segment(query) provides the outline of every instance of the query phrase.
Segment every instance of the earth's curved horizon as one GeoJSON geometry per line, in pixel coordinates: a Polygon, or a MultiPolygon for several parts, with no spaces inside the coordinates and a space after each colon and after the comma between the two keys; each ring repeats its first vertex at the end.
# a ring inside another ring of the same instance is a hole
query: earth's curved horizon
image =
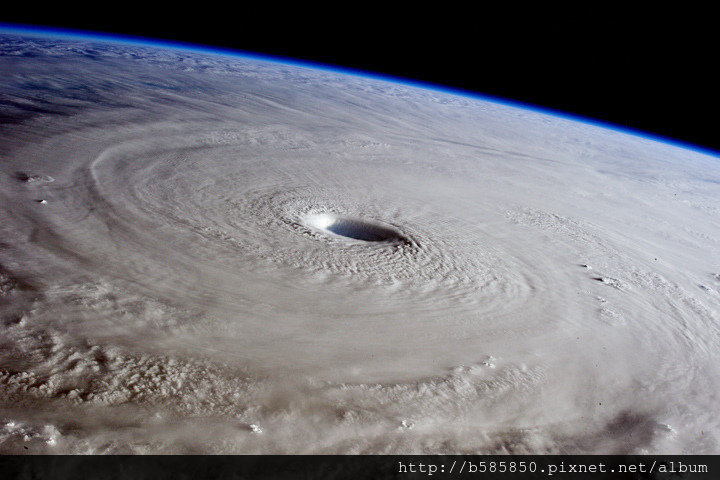
{"type": "Polygon", "coordinates": [[[716,354],[720,343],[719,157],[704,152],[565,116],[422,85],[273,59],[46,32],[40,36],[0,29],[0,195],[0,453],[85,453],[544,453],[719,454],[717,408],[720,383],[716,354]]]}

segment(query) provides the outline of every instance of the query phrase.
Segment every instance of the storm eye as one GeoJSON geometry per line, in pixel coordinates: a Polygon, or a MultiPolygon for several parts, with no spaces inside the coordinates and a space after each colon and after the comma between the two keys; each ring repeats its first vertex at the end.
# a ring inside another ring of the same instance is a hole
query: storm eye
{"type": "Polygon", "coordinates": [[[330,234],[348,239],[365,242],[404,243],[408,241],[398,230],[393,227],[375,221],[333,214],[318,214],[310,217],[306,220],[307,225],[326,234],[330,234]]]}

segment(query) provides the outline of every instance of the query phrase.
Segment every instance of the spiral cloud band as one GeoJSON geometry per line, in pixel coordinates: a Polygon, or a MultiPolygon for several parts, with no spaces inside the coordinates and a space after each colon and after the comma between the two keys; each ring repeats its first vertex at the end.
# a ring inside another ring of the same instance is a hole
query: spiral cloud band
{"type": "Polygon", "coordinates": [[[718,229],[719,159],[658,141],[513,106],[382,80],[245,57],[78,39],[31,38],[7,34],[0,38],[1,112],[0,307],[0,449],[4,452],[91,453],[718,453],[718,431],[720,280],[718,229]]]}

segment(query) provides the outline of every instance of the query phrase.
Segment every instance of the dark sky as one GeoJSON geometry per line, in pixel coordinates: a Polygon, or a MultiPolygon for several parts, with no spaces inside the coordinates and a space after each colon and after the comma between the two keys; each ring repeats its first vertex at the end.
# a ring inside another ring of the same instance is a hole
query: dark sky
{"type": "Polygon", "coordinates": [[[671,13],[661,20],[644,17],[628,19],[624,12],[600,15],[570,12],[561,17],[527,14],[522,19],[494,14],[438,9],[411,16],[396,12],[391,15],[363,4],[345,4],[338,11],[285,11],[277,4],[268,12],[215,10],[211,13],[201,13],[197,3],[183,14],[162,15],[110,9],[104,14],[80,16],[27,10],[0,13],[0,21],[26,24],[47,25],[197,43],[315,61],[460,88],[571,113],[634,128],[720,151],[720,137],[714,117],[720,106],[715,67],[718,41],[702,34],[703,24],[688,25],[671,13]]]}

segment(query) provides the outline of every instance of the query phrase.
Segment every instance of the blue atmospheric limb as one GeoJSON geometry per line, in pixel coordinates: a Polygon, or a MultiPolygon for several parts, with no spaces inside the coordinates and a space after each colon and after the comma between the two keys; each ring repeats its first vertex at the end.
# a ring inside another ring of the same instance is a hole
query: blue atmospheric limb
{"type": "Polygon", "coordinates": [[[0,33],[51,38],[63,38],[71,40],[85,40],[136,46],[164,48],[190,52],[219,55],[256,60],[280,64],[289,65],[387,82],[397,85],[402,85],[500,104],[587,124],[695,151],[720,158],[720,152],[687,142],[588,117],[556,110],[546,107],[503,98],[483,93],[411,79],[357,69],[273,55],[215,46],[204,46],[180,41],[162,40],[144,37],[83,31],[56,27],[43,27],[4,23],[0,22],[0,33]]]}

